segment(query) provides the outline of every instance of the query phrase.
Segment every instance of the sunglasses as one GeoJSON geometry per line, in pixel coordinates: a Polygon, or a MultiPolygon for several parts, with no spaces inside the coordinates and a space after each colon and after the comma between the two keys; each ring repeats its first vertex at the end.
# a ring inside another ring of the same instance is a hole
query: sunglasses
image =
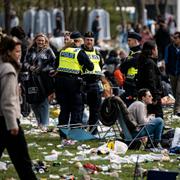
{"type": "Polygon", "coordinates": [[[70,36],[72,34],[70,32],[66,32],[65,31],[64,36],[70,36]]]}

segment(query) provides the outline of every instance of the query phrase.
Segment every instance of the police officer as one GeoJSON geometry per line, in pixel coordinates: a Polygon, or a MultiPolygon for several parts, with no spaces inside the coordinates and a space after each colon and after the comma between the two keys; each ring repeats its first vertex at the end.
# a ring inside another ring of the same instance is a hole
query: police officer
{"type": "Polygon", "coordinates": [[[141,39],[141,35],[139,33],[133,32],[129,32],[128,35],[128,43],[130,50],[128,57],[127,57],[121,65],[120,68],[122,72],[125,76],[125,80],[124,87],[125,92],[122,97],[122,98],[128,106],[134,101],[136,100],[137,94],[136,82],[137,68],[137,63],[139,56],[141,52],[141,47],[140,43],[141,39]]]}
{"type": "MultiPolygon", "coordinates": [[[[81,39],[81,34],[78,32],[73,32],[70,37],[77,43],[72,43],[69,47],[63,48],[60,53],[59,60],[59,65],[57,69],[58,72],[56,80],[56,94],[57,102],[60,104],[61,110],[59,117],[59,125],[67,125],[70,120],[70,122],[71,126],[73,124],[77,124],[82,123],[83,103],[82,98],[82,94],[81,90],[82,80],[80,77],[81,73],[87,69],[87,70],[92,71],[94,67],[93,63],[90,60],[86,53],[79,47],[77,47],[81,45],[82,37],[81,39]]],[[[61,133],[60,134],[61,138],[66,138],[65,134],[61,133]]]]}
{"type": "Polygon", "coordinates": [[[92,132],[92,134],[96,134],[97,132],[97,127],[92,126],[95,125],[97,122],[99,118],[99,109],[100,111],[102,93],[103,89],[101,81],[102,74],[101,70],[102,66],[102,60],[99,52],[93,47],[94,45],[94,34],[91,32],[86,32],[84,36],[84,45],[82,45],[82,48],[86,53],[89,57],[92,62],[93,62],[94,66],[94,67],[93,71],[90,71],[86,70],[83,74],[83,79],[86,83],[85,94],[86,92],[86,98],[87,102],[86,102],[89,107],[90,114],[89,118],[90,132],[92,132]]]}

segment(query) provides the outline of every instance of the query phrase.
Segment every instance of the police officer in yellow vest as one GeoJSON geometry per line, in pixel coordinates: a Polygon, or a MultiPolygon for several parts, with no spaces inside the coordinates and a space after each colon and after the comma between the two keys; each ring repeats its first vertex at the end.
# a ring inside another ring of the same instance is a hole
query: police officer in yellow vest
{"type": "Polygon", "coordinates": [[[86,70],[83,74],[83,79],[86,83],[85,94],[86,92],[86,102],[89,107],[90,117],[89,115],[89,119],[90,131],[93,133],[91,134],[96,134],[97,132],[97,128],[95,127],[94,126],[99,119],[99,112],[101,104],[101,100],[103,89],[101,81],[102,74],[101,70],[102,64],[102,59],[100,53],[93,47],[94,45],[94,34],[91,32],[87,32],[84,36],[84,45],[82,45],[82,48],[86,53],[89,57],[92,62],[93,62],[94,66],[94,70],[92,71],[90,71],[86,70]]]}
{"type": "Polygon", "coordinates": [[[136,75],[137,77],[137,63],[139,56],[141,52],[141,47],[140,43],[141,39],[141,35],[139,33],[133,32],[129,32],[128,35],[128,43],[130,50],[128,57],[127,57],[121,65],[120,67],[121,71],[125,76],[125,80],[124,87],[125,92],[122,96],[122,98],[128,106],[133,102],[136,100],[137,94],[136,82],[137,80],[136,75]]]}
{"type": "MultiPolygon", "coordinates": [[[[59,61],[59,65],[57,69],[58,73],[56,80],[56,95],[57,101],[60,105],[61,111],[59,117],[59,125],[67,125],[70,119],[70,123],[71,125],[75,125],[81,123],[82,123],[82,118],[84,105],[82,99],[82,90],[81,92],[82,81],[81,74],[86,70],[92,71],[94,67],[93,63],[92,63],[87,55],[81,48],[76,46],[76,44],[82,45],[81,44],[81,39],[82,41],[81,34],[78,32],[73,32],[70,37],[75,41],[70,46],[65,48],[60,51],[59,61]]],[[[66,138],[65,134],[61,132],[60,134],[62,138],[66,138]]]]}

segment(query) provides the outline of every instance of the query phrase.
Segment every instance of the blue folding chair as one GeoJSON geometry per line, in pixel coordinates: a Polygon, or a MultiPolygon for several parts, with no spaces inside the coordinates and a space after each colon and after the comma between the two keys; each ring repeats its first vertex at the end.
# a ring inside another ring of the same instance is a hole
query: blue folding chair
{"type": "Polygon", "coordinates": [[[59,131],[63,132],[67,137],[67,138],[79,141],[91,140],[96,139],[98,138],[96,137],[86,130],[86,129],[84,128],[88,126],[79,125],[75,124],[76,125],[71,124],[71,125],[70,124],[66,125],[58,126],[59,127],[59,131]]]}

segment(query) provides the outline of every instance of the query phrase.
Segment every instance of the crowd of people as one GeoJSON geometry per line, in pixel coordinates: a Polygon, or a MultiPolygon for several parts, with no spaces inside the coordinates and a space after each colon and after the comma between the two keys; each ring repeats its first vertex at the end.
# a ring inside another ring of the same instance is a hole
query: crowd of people
{"type": "MultiPolygon", "coordinates": [[[[10,37],[1,31],[0,36],[0,97],[1,101],[0,110],[0,133],[2,138],[0,138],[0,156],[6,147],[21,179],[36,179],[32,169],[23,132],[21,128],[19,120],[20,116],[20,110],[19,93],[25,93],[25,99],[26,103],[30,104],[37,120],[37,126],[45,132],[49,124],[49,102],[51,98],[55,98],[61,109],[58,119],[58,126],[69,125],[73,127],[82,125],[83,114],[85,105],[89,107],[89,118],[87,123],[90,133],[96,135],[98,130],[96,125],[100,119],[100,110],[103,98],[103,93],[106,89],[103,79],[106,78],[112,89],[110,96],[119,96],[125,103],[129,112],[134,118],[138,125],[146,123],[149,131],[154,137],[154,143],[155,147],[161,148],[161,138],[163,131],[164,124],[161,98],[171,92],[165,88],[168,86],[163,86],[163,77],[166,76],[166,81],[169,85],[175,99],[174,111],[174,115],[180,116],[180,50],[180,32],[175,32],[171,37],[166,28],[164,20],[160,20],[155,36],[153,36],[148,28],[144,26],[141,32],[133,30],[127,33],[127,43],[124,39],[122,43],[122,48],[128,45],[129,49],[129,53],[122,49],[112,49],[108,52],[102,52],[101,47],[97,47],[98,42],[97,35],[92,32],[87,32],[83,35],[77,31],[72,32],[64,31],[64,47],[61,49],[57,49],[50,44],[48,37],[42,33],[38,33],[30,42],[20,26],[12,27],[10,37]],[[163,73],[157,64],[164,61],[163,73]],[[21,164],[28,169],[22,170],[21,164]],[[21,87],[25,89],[25,92],[20,91],[21,87]]],[[[61,131],[60,136],[63,140],[68,137],[61,131]]],[[[146,135],[146,132],[142,131],[140,136],[146,135]]],[[[137,132],[131,132],[134,137],[137,132]]]]}

